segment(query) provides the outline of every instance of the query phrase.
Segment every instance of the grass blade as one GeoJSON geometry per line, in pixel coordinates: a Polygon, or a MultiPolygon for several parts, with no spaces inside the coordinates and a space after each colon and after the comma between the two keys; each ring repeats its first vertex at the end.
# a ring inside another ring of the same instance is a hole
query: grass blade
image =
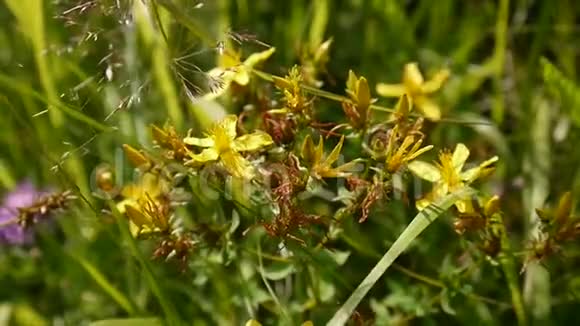
{"type": "Polygon", "coordinates": [[[157,280],[159,279],[154,274],[150,263],[142,254],[129,230],[128,225],[124,222],[125,220],[116,208],[115,204],[111,201],[110,208],[117,221],[123,239],[128,245],[132,255],[134,256],[142,267],[145,278],[149,284],[153,293],[157,299],[165,315],[166,324],[170,326],[183,324],[180,321],[176,310],[172,303],[165,294],[157,280]]]}
{"type": "Polygon", "coordinates": [[[424,210],[420,211],[393,244],[386,253],[365,278],[327,324],[329,326],[337,326],[344,325],[352,313],[368,292],[392,264],[395,260],[417,237],[420,233],[460,198],[464,198],[470,195],[474,192],[471,188],[465,187],[444,197],[436,203],[432,204],[424,210]]]}
{"type": "MultiPolygon", "coordinates": [[[[6,0],[6,4],[17,19],[24,36],[29,38],[31,42],[38,71],[40,82],[48,98],[50,103],[60,103],[59,98],[51,70],[49,66],[49,58],[45,52],[46,48],[45,23],[43,9],[45,2],[41,0],[30,0],[26,1],[10,0],[6,0]]],[[[61,127],[64,122],[63,117],[61,112],[57,110],[49,110],[49,117],[54,127],[61,127]]]]}
{"type": "Polygon", "coordinates": [[[17,79],[4,74],[0,74],[0,85],[4,86],[9,89],[22,93],[22,95],[26,95],[36,99],[44,103],[50,107],[59,110],[71,118],[92,127],[96,130],[103,132],[113,131],[113,128],[102,123],[94,119],[78,110],[67,105],[59,101],[55,101],[43,95],[17,79]]]}
{"type": "Polygon", "coordinates": [[[125,295],[112,285],[102,273],[92,264],[88,261],[82,257],[72,254],[71,253],[71,257],[79,263],[83,268],[104,291],[120,306],[130,315],[136,315],[136,311],[135,307],[129,299],[125,295]]]}

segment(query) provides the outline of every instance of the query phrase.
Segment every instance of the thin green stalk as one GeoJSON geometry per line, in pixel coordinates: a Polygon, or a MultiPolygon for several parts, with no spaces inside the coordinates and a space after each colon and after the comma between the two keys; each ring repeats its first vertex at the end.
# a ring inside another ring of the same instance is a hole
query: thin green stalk
{"type": "Polygon", "coordinates": [[[125,220],[117,210],[114,202],[110,202],[109,207],[114,216],[117,221],[118,226],[121,232],[122,238],[127,244],[131,253],[137,260],[143,270],[145,278],[151,287],[152,292],[156,297],[164,313],[166,321],[169,326],[178,326],[183,324],[180,320],[174,306],[165,294],[157,280],[159,279],[154,274],[151,265],[147,259],[143,257],[143,255],[137,246],[136,241],[130,233],[128,226],[125,222],[125,220]]]}
{"type": "Polygon", "coordinates": [[[173,19],[174,19],[186,27],[192,34],[200,39],[204,45],[215,47],[217,42],[217,41],[208,36],[208,33],[199,26],[197,24],[195,21],[186,15],[184,10],[177,5],[171,0],[156,0],[156,2],[164,8],[171,13],[173,19]]]}
{"type": "Polygon", "coordinates": [[[506,280],[510,293],[514,310],[518,321],[518,325],[522,326],[527,325],[527,316],[524,307],[522,293],[519,284],[516,266],[513,254],[511,253],[511,249],[501,214],[494,214],[494,218],[497,219],[499,229],[501,246],[501,252],[499,258],[500,263],[506,278],[506,280]]]}
{"type": "Polygon", "coordinates": [[[340,326],[345,324],[358,305],[378,280],[402,253],[421,233],[426,228],[458,200],[462,198],[468,197],[473,194],[473,190],[468,187],[464,187],[446,196],[418,213],[411,222],[376,265],[354,291],[344,304],[339,308],[327,325],[332,326],[340,326]]]}
{"type": "Polygon", "coordinates": [[[128,315],[133,316],[137,314],[136,309],[134,303],[113,285],[97,268],[87,260],[80,256],[70,253],[68,254],[83,267],[83,268],[104,291],[127,312],[128,315]]]}
{"type": "MultiPolygon", "coordinates": [[[[299,84],[300,88],[306,92],[312,95],[322,98],[338,102],[352,103],[352,100],[350,98],[330,92],[326,91],[304,84],[299,84]]],[[[478,125],[491,125],[490,123],[483,121],[470,121],[458,119],[446,118],[442,118],[439,122],[459,123],[463,124],[478,125]]],[[[283,78],[256,69],[250,70],[257,76],[267,81],[272,82],[274,81],[274,78],[283,78]]],[[[368,107],[372,110],[383,112],[391,113],[395,112],[395,109],[373,104],[368,107]]],[[[414,113],[409,114],[413,117],[420,117],[421,115],[414,113]]]]}
{"type": "Polygon", "coordinates": [[[495,90],[495,94],[492,115],[497,124],[501,124],[504,118],[505,104],[505,98],[503,90],[503,79],[507,41],[507,35],[509,12],[509,0],[500,0],[499,7],[495,30],[495,45],[493,57],[494,63],[494,77],[493,81],[495,90]]]}
{"type": "Polygon", "coordinates": [[[316,0],[312,2],[313,9],[312,22],[309,31],[309,42],[310,50],[314,51],[318,46],[322,43],[328,22],[329,3],[328,0],[316,0]]]}
{"type": "Polygon", "coordinates": [[[170,59],[169,50],[163,40],[164,35],[160,37],[160,33],[154,27],[153,21],[150,19],[151,13],[148,7],[140,1],[135,1],[133,11],[137,21],[141,37],[151,52],[151,56],[153,63],[153,72],[157,83],[164,98],[168,113],[171,120],[178,129],[184,124],[183,114],[180,106],[178,100],[177,92],[169,69],[170,59]]]}
{"type": "MultiPolygon", "coordinates": [[[[51,70],[48,64],[46,46],[43,5],[46,1],[38,0],[29,0],[25,1],[13,0],[6,0],[7,5],[17,19],[25,37],[30,38],[38,71],[40,82],[48,99],[49,105],[53,106],[60,102],[56,87],[52,77],[51,70]]],[[[61,111],[49,108],[48,112],[53,127],[59,127],[63,125],[63,116],[61,111]]]]}
{"type": "MultiPolygon", "coordinates": [[[[526,238],[530,240],[536,238],[540,232],[538,218],[535,212],[535,208],[542,207],[550,192],[552,164],[553,156],[550,149],[552,140],[552,117],[553,109],[549,102],[538,93],[531,99],[531,114],[534,118],[530,122],[531,128],[527,136],[529,137],[528,150],[522,162],[522,169],[529,177],[528,186],[522,190],[522,199],[528,219],[526,225],[527,233],[526,238]]],[[[551,302],[551,289],[550,274],[543,265],[538,262],[531,262],[526,266],[524,286],[524,300],[528,310],[534,320],[534,323],[542,324],[547,322],[550,318],[551,302]]]]}
{"type": "Polygon", "coordinates": [[[290,316],[287,312],[277,296],[270,285],[265,276],[265,273],[263,265],[261,247],[260,241],[258,238],[257,243],[257,248],[258,264],[259,272],[261,276],[262,280],[268,291],[268,292],[276,304],[283,317],[292,324],[292,321],[290,316]]]}

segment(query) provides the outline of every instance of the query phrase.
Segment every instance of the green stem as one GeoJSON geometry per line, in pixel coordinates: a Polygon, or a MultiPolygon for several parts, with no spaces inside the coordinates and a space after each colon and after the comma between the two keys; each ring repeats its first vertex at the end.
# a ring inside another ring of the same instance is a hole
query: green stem
{"type": "Polygon", "coordinates": [[[494,67],[494,80],[493,80],[495,91],[494,104],[492,114],[495,121],[499,124],[501,124],[504,118],[504,101],[505,99],[502,88],[505,60],[506,47],[507,41],[506,42],[507,35],[509,12],[509,0],[501,0],[499,6],[498,15],[495,30],[495,45],[493,57],[494,67]]]}
{"type": "Polygon", "coordinates": [[[500,264],[504,272],[511,297],[513,307],[518,321],[518,325],[522,326],[527,325],[527,320],[526,313],[524,308],[522,292],[521,292],[519,284],[517,271],[514,257],[511,252],[511,247],[506,233],[505,228],[501,214],[494,214],[494,218],[497,218],[500,231],[501,252],[499,258],[500,264]]]}
{"type": "Polygon", "coordinates": [[[128,226],[125,222],[125,220],[118,210],[117,210],[114,202],[110,202],[109,207],[118,224],[123,239],[127,243],[131,253],[137,260],[143,270],[143,273],[145,278],[151,287],[152,292],[156,297],[164,313],[167,325],[172,326],[177,326],[182,325],[177,312],[171,302],[165,294],[158,281],[160,279],[154,275],[152,267],[148,260],[144,258],[138,247],[136,242],[129,230],[128,226]]]}

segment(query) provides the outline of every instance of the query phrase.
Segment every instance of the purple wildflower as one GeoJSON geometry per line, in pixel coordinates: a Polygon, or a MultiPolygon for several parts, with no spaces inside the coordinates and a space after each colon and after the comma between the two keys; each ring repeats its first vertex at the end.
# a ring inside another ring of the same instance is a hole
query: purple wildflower
{"type": "Polygon", "coordinates": [[[0,208],[0,243],[7,243],[13,245],[19,245],[31,243],[33,239],[32,230],[28,229],[26,230],[16,222],[19,214],[19,208],[24,208],[32,205],[45,193],[36,188],[31,182],[23,182],[5,196],[3,204],[0,208]]]}

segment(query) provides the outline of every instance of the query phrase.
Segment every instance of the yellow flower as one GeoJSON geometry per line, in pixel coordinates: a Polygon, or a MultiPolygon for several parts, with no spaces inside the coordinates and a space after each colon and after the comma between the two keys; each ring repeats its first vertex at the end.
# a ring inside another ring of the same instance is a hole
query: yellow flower
{"type": "Polygon", "coordinates": [[[167,183],[158,175],[150,173],[144,173],[138,183],[128,185],[123,188],[121,194],[125,198],[116,205],[119,212],[126,214],[130,222],[130,229],[133,236],[149,235],[155,233],[168,233],[170,228],[169,217],[169,204],[167,200],[164,196],[168,187],[167,183]]]}
{"type": "Polygon", "coordinates": [[[402,166],[410,162],[422,154],[432,149],[432,145],[421,148],[422,140],[421,136],[417,141],[415,135],[407,135],[398,148],[395,148],[397,140],[398,126],[395,126],[392,131],[393,133],[387,145],[386,156],[386,168],[389,173],[397,172],[402,166]]]}
{"type": "Polygon", "coordinates": [[[319,138],[318,145],[315,146],[309,134],[305,140],[302,147],[302,156],[307,163],[311,168],[312,175],[317,179],[326,178],[346,177],[351,173],[347,172],[352,169],[356,163],[355,160],[335,168],[331,166],[338,160],[344,141],[344,136],[342,136],[338,144],[334,148],[328,156],[324,159],[324,145],[322,137],[319,138]]]}
{"type": "Polygon", "coordinates": [[[223,165],[233,176],[240,177],[251,177],[253,172],[250,164],[239,152],[254,151],[273,143],[272,138],[267,133],[258,130],[253,133],[237,137],[236,127],[237,121],[237,116],[233,115],[229,115],[209,129],[205,138],[187,137],[183,139],[186,144],[205,148],[200,154],[190,154],[191,161],[202,163],[214,161],[220,161],[223,165]]]}
{"type": "Polygon", "coordinates": [[[245,61],[241,62],[240,53],[230,50],[226,50],[225,53],[220,56],[219,66],[209,71],[208,73],[210,80],[217,80],[219,85],[215,90],[205,95],[204,98],[208,100],[214,99],[225,93],[231,84],[233,82],[243,86],[247,85],[250,80],[250,74],[253,67],[266,60],[275,52],[275,48],[271,46],[268,50],[251,54],[245,61]]]}
{"type": "MultiPolygon", "coordinates": [[[[441,151],[439,155],[439,162],[434,165],[418,160],[409,163],[408,167],[412,173],[423,179],[434,183],[432,191],[416,203],[417,208],[421,210],[444,196],[470,184],[477,179],[487,175],[494,170],[493,164],[498,161],[498,157],[495,156],[485,161],[476,167],[463,171],[464,165],[470,153],[468,149],[465,145],[460,143],[456,147],[453,153],[446,151],[441,151]]],[[[458,210],[463,213],[469,210],[471,206],[471,202],[465,199],[454,203],[458,210]]]]}
{"type": "Polygon", "coordinates": [[[381,83],[377,84],[376,89],[377,93],[381,96],[388,97],[399,97],[406,93],[418,109],[430,120],[439,120],[441,116],[441,111],[438,105],[429,98],[428,96],[441,88],[442,84],[446,81],[449,76],[449,71],[445,69],[438,71],[430,80],[425,81],[423,76],[419,70],[417,63],[409,63],[405,65],[404,70],[402,83],[398,84],[391,84],[381,83]]]}

